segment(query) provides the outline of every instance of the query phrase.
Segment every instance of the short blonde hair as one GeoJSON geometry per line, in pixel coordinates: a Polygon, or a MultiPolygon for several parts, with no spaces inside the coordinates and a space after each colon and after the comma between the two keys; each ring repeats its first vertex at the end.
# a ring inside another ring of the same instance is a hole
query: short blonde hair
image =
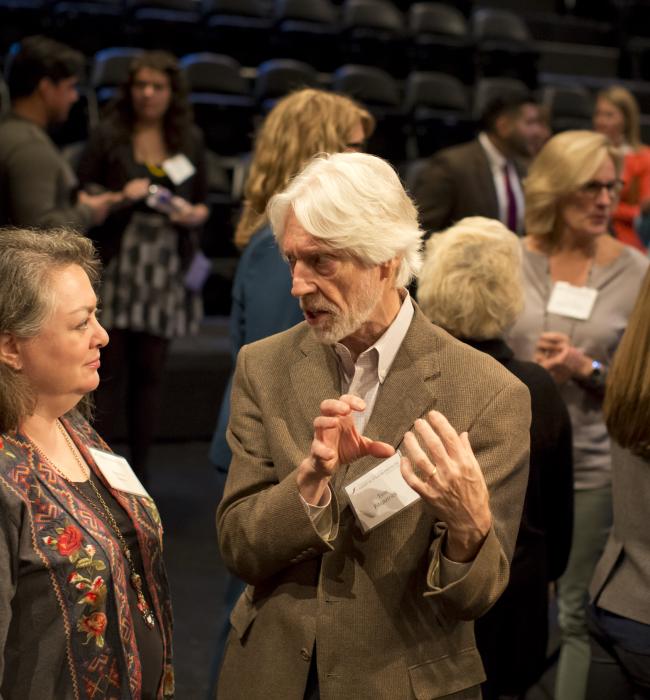
{"type": "Polygon", "coordinates": [[[524,298],[521,274],[521,248],[518,237],[498,221],[481,217],[467,217],[445,231],[432,236],[426,245],[424,261],[418,282],[417,301],[429,319],[457,337],[482,340],[500,337],[516,320],[523,308],[524,298]]]}
{"type": "Polygon", "coordinates": [[[235,233],[235,244],[240,248],[244,248],[252,236],[266,221],[265,209],[270,198],[285,187],[293,176],[316,154],[322,152],[340,152],[346,148],[349,133],[360,122],[367,140],[376,127],[374,117],[365,109],[349,97],[308,87],[292,93],[280,100],[266,117],[256,138],[251,166],[245,186],[243,211],[235,233]]]}
{"type": "MultiPolygon", "coordinates": [[[[85,271],[94,287],[99,283],[100,264],[92,242],[83,235],[67,229],[34,230],[13,228],[0,229],[0,332],[19,338],[37,337],[52,311],[56,302],[52,290],[51,282],[53,274],[71,265],[78,265],[85,271]]],[[[0,432],[17,429],[21,421],[33,412],[36,400],[32,387],[22,373],[5,363],[0,361],[0,432]]]]}
{"type": "Polygon", "coordinates": [[[640,112],[637,100],[632,93],[622,86],[611,86],[598,92],[597,99],[603,99],[613,104],[616,108],[620,110],[624,118],[624,137],[626,142],[636,150],[641,146],[640,127],[640,112]]]}
{"type": "Polygon", "coordinates": [[[622,154],[603,134],[586,131],[567,131],[557,134],[547,142],[533,161],[524,184],[525,196],[525,225],[527,234],[541,238],[545,248],[552,249],[558,242],[560,231],[559,218],[564,199],[592,179],[607,158],[611,158],[619,177],[622,167],[622,154]]]}
{"type": "Polygon", "coordinates": [[[289,209],[292,209],[299,223],[307,232],[336,249],[347,251],[366,265],[374,266],[399,257],[400,262],[395,281],[397,287],[406,286],[417,274],[421,265],[421,240],[423,233],[418,222],[418,212],[391,165],[378,157],[360,153],[340,153],[332,155],[321,154],[315,158],[294,178],[286,189],[272,198],[266,210],[277,240],[281,245],[289,209]]]}

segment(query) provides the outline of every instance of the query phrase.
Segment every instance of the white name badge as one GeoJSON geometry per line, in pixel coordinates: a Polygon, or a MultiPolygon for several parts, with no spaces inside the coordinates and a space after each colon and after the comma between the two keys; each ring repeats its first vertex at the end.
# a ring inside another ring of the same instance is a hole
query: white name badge
{"type": "Polygon", "coordinates": [[[105,478],[114,489],[140,496],[149,497],[149,495],[133,471],[126,459],[118,455],[94,448],[88,448],[95,462],[105,478]]]}
{"type": "Polygon", "coordinates": [[[369,531],[416,501],[420,499],[419,495],[409,487],[403,478],[400,471],[400,463],[401,455],[399,450],[396,454],[385,460],[376,467],[351,483],[345,486],[345,490],[356,517],[364,533],[369,531]]]}
{"type": "Polygon", "coordinates": [[[189,159],[183,154],[178,154],[166,160],[162,164],[163,169],[173,183],[178,186],[184,182],[196,172],[196,169],[189,159]]]}
{"type": "Polygon", "coordinates": [[[587,320],[590,316],[598,294],[598,290],[587,287],[577,287],[562,281],[557,281],[554,286],[547,305],[547,312],[579,320],[587,320]]]}

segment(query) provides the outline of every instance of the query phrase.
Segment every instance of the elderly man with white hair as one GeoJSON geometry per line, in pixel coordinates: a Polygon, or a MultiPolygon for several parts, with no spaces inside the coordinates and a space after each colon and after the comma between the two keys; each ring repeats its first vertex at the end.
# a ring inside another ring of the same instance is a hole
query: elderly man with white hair
{"type": "Polygon", "coordinates": [[[416,210],[390,165],[375,157],[356,153],[317,157],[269,204],[268,213],[279,246],[291,267],[294,294],[300,301],[306,323],[241,349],[234,379],[228,440],[234,456],[217,518],[221,551],[229,568],[249,584],[235,607],[217,693],[221,700],[386,699],[479,698],[484,673],[475,644],[472,622],[493,604],[506,586],[527,480],[530,406],[528,390],[494,360],[466,346],[429,322],[410,298],[405,287],[420,268],[421,233],[416,210]]]}

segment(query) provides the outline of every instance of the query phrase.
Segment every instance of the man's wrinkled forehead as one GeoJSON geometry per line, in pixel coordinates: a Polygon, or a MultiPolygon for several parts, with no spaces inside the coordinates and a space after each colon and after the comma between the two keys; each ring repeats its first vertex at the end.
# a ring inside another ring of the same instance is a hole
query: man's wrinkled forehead
{"type": "Polygon", "coordinates": [[[300,222],[296,216],[292,208],[290,208],[287,215],[284,228],[284,233],[281,240],[281,250],[285,256],[291,255],[295,255],[296,251],[303,253],[309,253],[327,251],[337,251],[341,253],[345,252],[333,247],[330,242],[325,239],[317,237],[308,231],[300,222]]]}

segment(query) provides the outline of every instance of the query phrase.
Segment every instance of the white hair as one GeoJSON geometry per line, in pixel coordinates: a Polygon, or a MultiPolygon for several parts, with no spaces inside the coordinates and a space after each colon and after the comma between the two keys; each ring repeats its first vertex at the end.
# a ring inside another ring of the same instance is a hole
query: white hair
{"type": "Polygon", "coordinates": [[[359,153],[339,153],[333,155],[319,154],[291,181],[285,190],[271,198],[267,207],[267,214],[277,240],[281,246],[288,214],[291,209],[300,225],[311,235],[322,240],[335,249],[348,251],[365,264],[372,266],[386,262],[396,257],[401,258],[395,281],[397,287],[407,285],[417,274],[421,266],[421,241],[423,233],[418,223],[418,212],[390,164],[378,157],[359,153]]]}
{"type": "Polygon", "coordinates": [[[523,309],[524,295],[521,268],[521,248],[518,237],[498,221],[481,217],[467,217],[441,233],[434,234],[427,243],[424,264],[420,275],[417,296],[419,305],[428,318],[457,337],[481,340],[501,337],[516,320],[523,309]]]}

